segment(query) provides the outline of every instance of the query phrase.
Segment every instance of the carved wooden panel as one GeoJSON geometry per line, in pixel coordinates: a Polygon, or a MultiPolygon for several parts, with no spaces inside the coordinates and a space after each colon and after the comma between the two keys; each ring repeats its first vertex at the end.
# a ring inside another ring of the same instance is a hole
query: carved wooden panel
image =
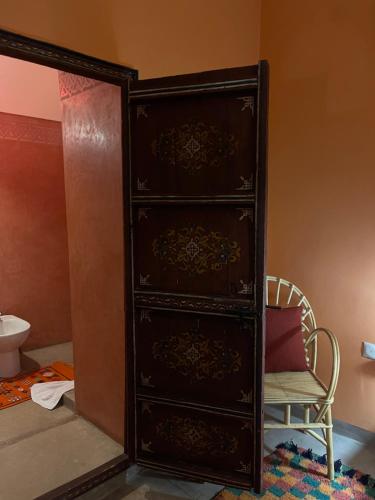
{"type": "Polygon", "coordinates": [[[137,290],[170,292],[206,295],[228,296],[238,299],[251,299],[254,295],[255,266],[254,206],[243,205],[239,206],[177,206],[171,207],[161,206],[135,207],[134,249],[135,255],[135,281],[137,290]]]}
{"type": "Polygon", "coordinates": [[[131,181],[132,245],[133,327],[136,358],[134,389],[136,405],[136,462],[160,470],[225,484],[260,489],[262,460],[262,375],[265,181],[264,148],[260,148],[259,130],[264,128],[264,114],[258,103],[265,99],[257,86],[258,67],[215,72],[215,82],[212,73],[156,79],[131,84],[130,92],[131,181]]]}
{"type": "Polygon", "coordinates": [[[164,404],[159,404],[145,400],[139,402],[138,415],[138,424],[137,453],[139,457],[151,460],[168,461],[187,465],[192,464],[210,468],[216,471],[224,471],[230,473],[240,481],[246,479],[251,481],[252,467],[252,453],[249,444],[252,440],[252,421],[241,417],[206,413],[201,411],[164,404]]]}
{"type": "Polygon", "coordinates": [[[141,101],[132,108],[132,135],[133,195],[141,196],[182,195],[202,195],[206,196],[219,195],[251,195],[255,194],[256,142],[256,96],[253,89],[239,94],[181,97],[167,102],[163,99],[141,101]]]}
{"type": "Polygon", "coordinates": [[[205,315],[176,313],[142,308],[137,310],[136,317],[137,386],[138,390],[153,395],[162,395],[166,397],[222,406],[229,406],[235,409],[251,412],[254,404],[253,385],[254,381],[255,353],[254,345],[255,337],[255,319],[246,319],[222,317],[213,317],[205,315]]]}

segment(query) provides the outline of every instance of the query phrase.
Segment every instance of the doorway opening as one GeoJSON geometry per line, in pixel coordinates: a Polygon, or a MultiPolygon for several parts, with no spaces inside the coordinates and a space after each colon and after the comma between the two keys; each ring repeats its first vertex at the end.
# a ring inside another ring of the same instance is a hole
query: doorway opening
{"type": "Polygon", "coordinates": [[[4,329],[9,321],[26,321],[31,328],[13,349],[20,362],[19,367],[1,365],[0,452],[3,456],[2,493],[8,499],[35,498],[110,463],[112,468],[124,462],[125,394],[125,314],[124,269],[125,265],[123,163],[122,87],[118,85],[14,58],[0,54],[1,87],[0,92],[0,220],[3,236],[1,240],[0,300],[4,329]],[[46,409],[30,399],[30,385],[40,382],[72,379],[75,385],[53,410],[46,409]],[[69,375],[60,367],[73,369],[75,375],[69,375]],[[21,474],[24,481],[13,481],[21,474]]]}

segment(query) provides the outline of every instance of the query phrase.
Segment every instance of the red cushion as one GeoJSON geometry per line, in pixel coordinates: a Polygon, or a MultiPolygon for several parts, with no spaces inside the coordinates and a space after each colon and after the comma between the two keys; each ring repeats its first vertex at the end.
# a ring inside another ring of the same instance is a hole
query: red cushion
{"type": "Polygon", "coordinates": [[[306,371],[308,367],[306,362],[302,331],[302,306],[285,308],[269,307],[266,308],[266,337],[265,360],[265,372],[300,371],[306,371]]]}

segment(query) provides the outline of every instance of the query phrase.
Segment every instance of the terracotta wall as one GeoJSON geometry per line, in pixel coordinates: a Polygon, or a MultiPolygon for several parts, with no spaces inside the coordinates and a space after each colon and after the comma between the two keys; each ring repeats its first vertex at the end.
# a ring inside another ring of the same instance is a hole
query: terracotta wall
{"type": "MultiPolygon", "coordinates": [[[[375,152],[374,141],[375,119],[375,64],[375,3],[371,0],[333,0],[316,2],[312,0],[262,0],[261,57],[269,59],[271,70],[269,169],[269,196],[268,259],[269,272],[281,275],[297,283],[306,293],[314,307],[319,324],[330,328],[338,335],[342,356],[342,368],[334,409],[335,417],[375,432],[375,362],[360,357],[361,340],[375,341],[375,263],[374,256],[375,238],[374,225],[375,203],[375,152]]],[[[327,378],[329,368],[329,347],[324,343],[320,353],[320,368],[327,378]]]]}
{"type": "Polygon", "coordinates": [[[253,64],[257,63],[259,52],[260,0],[89,0],[54,2],[47,0],[2,0],[0,26],[5,29],[61,45],[78,51],[137,68],[142,78],[253,64]]]}
{"type": "Polygon", "coordinates": [[[63,106],[63,125],[66,201],[68,229],[74,359],[76,380],[75,391],[78,411],[118,441],[123,441],[124,419],[124,331],[124,268],[122,176],[121,131],[121,96],[119,87],[65,73],[59,73],[60,85],[63,106]]]}
{"type": "Polygon", "coordinates": [[[70,296],[63,163],[61,123],[52,121],[4,113],[0,113],[0,226],[1,230],[0,243],[0,310],[4,313],[14,314],[30,322],[32,329],[24,348],[35,348],[71,340],[70,296]]]}

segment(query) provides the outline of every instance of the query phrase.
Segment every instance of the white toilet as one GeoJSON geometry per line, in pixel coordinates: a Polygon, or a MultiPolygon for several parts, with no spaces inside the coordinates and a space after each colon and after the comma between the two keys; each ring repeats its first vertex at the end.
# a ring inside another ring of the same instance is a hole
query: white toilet
{"type": "Polygon", "coordinates": [[[19,348],[27,338],[30,332],[31,325],[26,321],[12,315],[0,315],[0,378],[6,378],[13,377],[20,372],[20,357],[19,348]]]}

